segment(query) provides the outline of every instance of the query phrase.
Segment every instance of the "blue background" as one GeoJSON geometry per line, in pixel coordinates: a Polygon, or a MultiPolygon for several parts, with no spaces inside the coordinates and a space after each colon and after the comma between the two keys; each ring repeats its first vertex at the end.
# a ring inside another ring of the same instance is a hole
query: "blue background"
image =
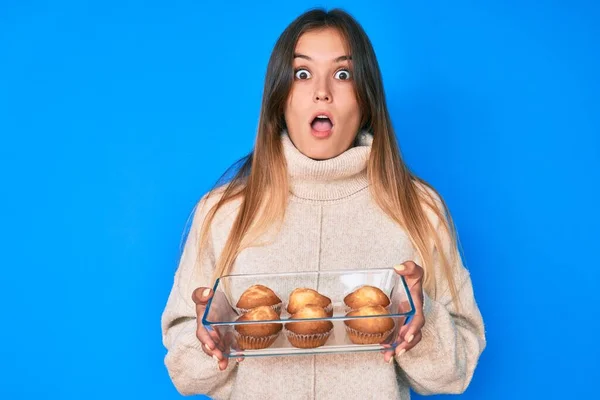
{"type": "Polygon", "coordinates": [[[251,148],[257,124],[265,68],[275,39],[293,18],[312,6],[343,6],[357,17],[371,38],[380,62],[390,109],[407,163],[440,190],[453,212],[490,341],[464,399],[588,398],[598,381],[600,353],[594,325],[599,264],[600,100],[599,6],[590,1],[438,1],[252,2],[147,1],[41,2],[4,0],[0,4],[0,150],[2,239],[0,297],[2,306],[0,399],[179,398],[164,367],[159,321],[173,278],[185,223],[193,205],[227,167],[251,148]]]}

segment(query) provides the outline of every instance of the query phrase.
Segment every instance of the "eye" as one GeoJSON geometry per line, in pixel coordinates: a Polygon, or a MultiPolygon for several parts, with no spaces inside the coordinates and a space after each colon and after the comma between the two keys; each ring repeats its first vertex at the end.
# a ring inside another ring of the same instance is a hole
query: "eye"
{"type": "Polygon", "coordinates": [[[311,76],[310,72],[306,69],[298,69],[296,70],[295,71],[295,77],[296,79],[305,80],[310,78],[311,76]]]}
{"type": "Polygon", "coordinates": [[[351,78],[351,74],[349,70],[347,69],[341,69],[337,71],[334,76],[336,79],[343,80],[348,80],[351,78]]]}

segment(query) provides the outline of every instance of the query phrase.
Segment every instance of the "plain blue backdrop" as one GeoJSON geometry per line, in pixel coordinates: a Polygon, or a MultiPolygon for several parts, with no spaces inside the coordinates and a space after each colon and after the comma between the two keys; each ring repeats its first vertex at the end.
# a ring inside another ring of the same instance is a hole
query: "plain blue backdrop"
{"type": "Polygon", "coordinates": [[[135,1],[5,1],[0,2],[0,79],[1,263],[0,399],[178,399],[164,366],[159,320],[172,283],[186,221],[195,203],[228,166],[251,149],[256,131],[265,68],[276,38],[292,19],[312,6],[341,6],[356,16],[372,39],[382,70],[389,107],[409,167],[440,190],[453,212],[486,326],[489,343],[464,399],[591,398],[600,377],[600,354],[595,327],[599,273],[600,93],[599,6],[590,1],[426,1],[265,2],[135,1]]]}

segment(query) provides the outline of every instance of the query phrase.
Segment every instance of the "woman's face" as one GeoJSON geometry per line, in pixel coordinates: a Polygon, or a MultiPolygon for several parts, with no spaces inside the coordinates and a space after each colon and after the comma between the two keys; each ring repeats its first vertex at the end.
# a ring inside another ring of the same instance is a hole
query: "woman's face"
{"type": "Polygon", "coordinates": [[[347,52],[344,40],[337,30],[329,28],[304,33],[296,44],[293,64],[294,80],[285,108],[285,119],[289,135],[295,146],[308,157],[319,160],[333,158],[350,148],[358,132],[361,115],[354,88],[351,55],[347,52]]]}

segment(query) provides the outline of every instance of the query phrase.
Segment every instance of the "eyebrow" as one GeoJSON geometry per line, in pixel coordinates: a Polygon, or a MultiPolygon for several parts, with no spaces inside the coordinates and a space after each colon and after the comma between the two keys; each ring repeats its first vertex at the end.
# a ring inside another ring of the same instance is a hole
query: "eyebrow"
{"type": "MultiPolygon", "coordinates": [[[[333,61],[336,62],[340,62],[348,60],[352,60],[352,57],[349,55],[344,55],[339,57],[338,57],[333,61]]],[[[295,53],[294,56],[294,58],[300,58],[312,61],[312,59],[308,56],[303,54],[295,53]]]]}

